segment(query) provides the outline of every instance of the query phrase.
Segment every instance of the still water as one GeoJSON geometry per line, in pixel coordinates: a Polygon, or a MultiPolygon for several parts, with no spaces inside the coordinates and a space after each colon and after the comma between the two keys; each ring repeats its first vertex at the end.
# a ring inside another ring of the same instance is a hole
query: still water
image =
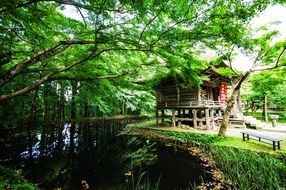
{"type": "Polygon", "coordinates": [[[126,124],[135,121],[125,120],[116,121],[108,120],[102,120],[94,122],[66,123],[56,125],[30,126],[8,132],[1,133],[0,160],[5,160],[2,164],[15,169],[21,169],[26,178],[32,181],[42,189],[52,189],[56,188],[69,189],[82,189],[87,188],[99,190],[144,189],[162,189],[166,190],[181,189],[191,189],[197,184],[208,181],[209,177],[200,163],[198,158],[191,155],[186,151],[157,142],[137,137],[123,136],[118,134],[126,124]],[[30,129],[30,137],[27,129],[30,129]]]}

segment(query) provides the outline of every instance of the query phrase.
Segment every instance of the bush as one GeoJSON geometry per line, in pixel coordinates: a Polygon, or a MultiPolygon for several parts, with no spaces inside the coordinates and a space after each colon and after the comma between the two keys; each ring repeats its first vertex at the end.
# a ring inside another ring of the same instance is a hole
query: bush
{"type": "Polygon", "coordinates": [[[36,190],[37,188],[36,186],[30,183],[26,180],[23,177],[21,171],[18,170],[16,171],[13,170],[8,168],[1,165],[0,166],[0,189],[4,189],[19,190],[36,190]]]}
{"type": "Polygon", "coordinates": [[[195,133],[183,132],[182,132],[165,131],[161,132],[159,133],[161,133],[165,134],[163,135],[171,139],[178,140],[182,140],[185,142],[189,143],[191,142],[195,143],[210,144],[223,140],[223,137],[220,137],[216,135],[207,135],[195,133]]]}

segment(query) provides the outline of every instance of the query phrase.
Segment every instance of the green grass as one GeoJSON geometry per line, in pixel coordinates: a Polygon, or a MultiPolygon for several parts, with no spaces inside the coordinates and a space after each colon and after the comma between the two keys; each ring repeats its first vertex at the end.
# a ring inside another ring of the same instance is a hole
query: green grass
{"type": "Polygon", "coordinates": [[[276,157],[263,153],[240,149],[236,149],[231,147],[212,146],[210,150],[210,154],[213,158],[218,166],[229,179],[236,184],[237,187],[242,190],[246,190],[251,189],[256,190],[265,189],[269,190],[284,189],[286,188],[286,164],[284,163],[276,157]]]}
{"type": "Polygon", "coordinates": [[[139,128],[146,127],[155,126],[156,124],[156,120],[154,119],[148,119],[146,120],[130,124],[126,127],[131,128],[129,127],[133,128],[139,128]]]}
{"type": "Polygon", "coordinates": [[[286,141],[282,141],[281,146],[281,150],[279,150],[273,151],[272,146],[272,145],[267,144],[251,140],[249,141],[242,141],[242,138],[240,137],[227,137],[223,139],[223,140],[213,144],[221,146],[232,147],[237,148],[250,150],[258,152],[266,152],[270,154],[278,154],[286,152],[286,141]]]}
{"type": "Polygon", "coordinates": [[[246,149],[259,152],[267,152],[273,154],[286,153],[286,135],[284,141],[281,142],[281,150],[272,151],[272,145],[267,144],[251,140],[249,141],[243,141],[241,136],[218,137],[216,134],[206,134],[204,130],[202,135],[200,131],[189,131],[185,132],[181,131],[171,131],[165,128],[163,129],[159,127],[155,128],[156,124],[156,120],[154,119],[152,120],[146,120],[142,122],[130,124],[125,130],[134,131],[143,129],[149,131],[151,130],[153,134],[158,136],[162,135],[174,140],[183,140],[186,142],[194,142],[208,144],[213,144],[217,145],[237,148],[246,149]]]}

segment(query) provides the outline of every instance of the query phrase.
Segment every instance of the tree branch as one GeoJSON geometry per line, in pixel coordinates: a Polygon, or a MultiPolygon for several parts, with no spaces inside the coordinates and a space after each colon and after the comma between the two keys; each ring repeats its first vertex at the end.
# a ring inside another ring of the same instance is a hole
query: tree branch
{"type": "Polygon", "coordinates": [[[147,23],[141,32],[140,35],[138,42],[139,44],[143,36],[143,34],[149,25],[158,17],[161,12],[162,12],[163,8],[161,9],[160,9],[158,13],[147,23]]]}
{"type": "Polygon", "coordinates": [[[27,68],[27,67],[40,61],[42,61],[46,59],[56,55],[62,52],[67,49],[70,45],[79,45],[94,44],[97,42],[90,40],[91,41],[83,40],[71,40],[69,41],[62,41],[60,42],[56,45],[46,50],[35,55],[31,58],[29,58],[19,63],[18,63],[7,71],[5,74],[0,77],[0,86],[2,86],[4,85],[19,74],[23,73],[27,68]]]}
{"type": "MultiPolygon", "coordinates": [[[[15,97],[26,93],[29,92],[50,79],[53,75],[63,72],[67,71],[79,64],[83,63],[88,60],[93,59],[98,56],[105,52],[112,51],[143,51],[143,52],[147,51],[149,52],[151,50],[147,49],[141,49],[135,48],[131,49],[125,48],[114,48],[104,49],[96,53],[97,49],[95,47],[94,50],[85,57],[78,61],[64,68],[61,68],[56,71],[52,72],[51,72],[44,77],[38,80],[33,84],[29,86],[19,90],[15,92],[10,93],[5,95],[1,95],[0,98],[0,102],[4,100],[10,99],[15,97]]],[[[98,79],[104,79],[99,77],[98,79]]]]}
{"type": "Polygon", "coordinates": [[[8,71],[4,76],[1,76],[0,81],[0,86],[4,85],[5,84],[13,78],[24,71],[27,67],[35,63],[43,60],[53,56],[62,52],[70,45],[62,45],[62,43],[60,43],[54,46],[49,49],[39,53],[31,58],[28,59],[17,64],[10,69],[8,71]]]}
{"type": "MultiPolygon", "coordinates": [[[[286,49],[286,45],[285,45],[281,52],[279,54],[277,58],[274,66],[273,67],[269,67],[258,69],[251,69],[251,72],[255,72],[260,71],[270,70],[285,66],[286,66],[286,65],[282,64],[283,65],[279,65],[279,63],[281,59],[283,54],[285,53],[286,49]]],[[[268,53],[269,51],[272,47],[268,49],[267,52],[268,53]]]]}

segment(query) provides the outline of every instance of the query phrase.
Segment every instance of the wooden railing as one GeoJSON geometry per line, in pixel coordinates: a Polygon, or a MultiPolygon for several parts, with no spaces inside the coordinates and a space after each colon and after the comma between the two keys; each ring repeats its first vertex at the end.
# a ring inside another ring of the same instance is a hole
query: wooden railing
{"type": "Polygon", "coordinates": [[[193,101],[175,102],[167,102],[157,103],[157,107],[183,107],[187,108],[198,107],[219,107],[224,108],[222,107],[226,106],[226,103],[222,101],[215,101],[209,100],[205,100],[203,101],[193,101]]]}

